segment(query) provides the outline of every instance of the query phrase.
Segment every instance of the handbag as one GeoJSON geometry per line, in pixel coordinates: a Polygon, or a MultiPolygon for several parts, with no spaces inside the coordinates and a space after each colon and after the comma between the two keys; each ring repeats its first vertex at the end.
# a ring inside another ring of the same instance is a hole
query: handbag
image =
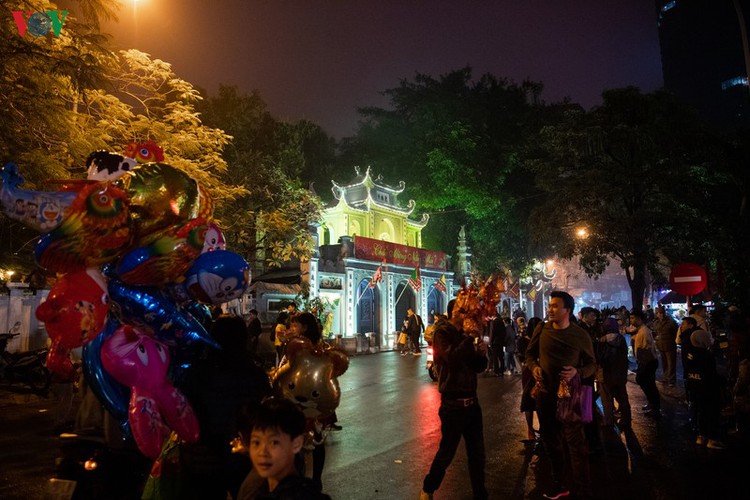
{"type": "Polygon", "coordinates": [[[408,339],[408,335],[404,332],[401,332],[398,339],[398,344],[406,344],[408,339]]]}
{"type": "Polygon", "coordinates": [[[557,403],[556,414],[557,419],[563,423],[590,423],[593,419],[593,387],[581,383],[580,375],[577,374],[568,382],[561,380],[557,403]]]}

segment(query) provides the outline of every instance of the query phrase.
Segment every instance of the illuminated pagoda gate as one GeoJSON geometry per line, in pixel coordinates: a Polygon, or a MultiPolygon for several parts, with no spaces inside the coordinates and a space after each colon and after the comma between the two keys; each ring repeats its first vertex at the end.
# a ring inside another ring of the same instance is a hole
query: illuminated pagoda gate
{"type": "Polygon", "coordinates": [[[418,221],[409,218],[416,203],[410,199],[404,208],[398,198],[405,188],[402,181],[397,188],[383,184],[380,176],[372,177],[369,166],[363,174],[356,168],[357,177],[348,185],[333,184],[333,191],[337,204],[325,210],[318,231],[319,251],[317,259],[311,263],[310,292],[330,301],[338,300],[339,307],[334,312],[334,332],[351,338],[359,334],[374,334],[374,343],[383,348],[393,347],[394,333],[399,330],[409,305],[421,316],[426,324],[431,320],[430,311],[445,312],[453,278],[446,253],[421,249],[421,231],[429,221],[426,214],[418,221]],[[418,265],[420,269],[422,287],[417,293],[407,282],[418,265]],[[371,288],[370,280],[382,264],[383,279],[371,288]],[[435,285],[444,275],[447,289],[446,293],[435,285]]]}

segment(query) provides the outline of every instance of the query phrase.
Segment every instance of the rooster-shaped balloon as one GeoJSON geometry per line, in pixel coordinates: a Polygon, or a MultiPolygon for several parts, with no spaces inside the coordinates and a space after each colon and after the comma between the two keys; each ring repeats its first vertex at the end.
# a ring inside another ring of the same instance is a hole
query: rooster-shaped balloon
{"type": "Polygon", "coordinates": [[[84,187],[66,210],[61,225],[54,230],[42,236],[36,243],[35,254],[39,265],[50,271],[63,273],[88,268],[96,267],[114,260],[125,245],[131,240],[131,230],[127,194],[109,182],[98,182],[84,187]]]}
{"type": "Polygon", "coordinates": [[[116,380],[131,389],[128,420],[138,447],[145,456],[154,459],[159,456],[164,440],[173,429],[180,438],[190,443],[197,442],[199,435],[199,424],[193,410],[185,396],[173,386],[167,377],[170,355],[166,346],[147,335],[144,331],[129,325],[123,325],[101,345],[101,359],[105,370],[116,380]]]}
{"type": "Polygon", "coordinates": [[[158,144],[152,140],[150,140],[143,142],[132,142],[128,144],[125,153],[127,157],[134,158],[139,163],[160,162],[164,161],[163,149],[158,144]]]}

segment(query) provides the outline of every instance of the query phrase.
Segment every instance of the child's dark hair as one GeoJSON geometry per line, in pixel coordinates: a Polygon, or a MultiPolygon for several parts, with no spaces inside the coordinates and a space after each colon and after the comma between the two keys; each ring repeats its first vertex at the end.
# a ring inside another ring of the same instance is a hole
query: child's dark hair
{"type": "Polygon", "coordinates": [[[306,312],[292,317],[291,322],[301,324],[305,329],[303,335],[311,341],[314,345],[320,342],[322,337],[317,320],[314,315],[308,312],[306,312]]]}
{"type": "Polygon", "coordinates": [[[263,431],[276,429],[294,438],[301,435],[305,432],[306,424],[306,420],[304,415],[300,409],[291,401],[282,397],[271,397],[265,399],[252,414],[250,421],[250,431],[255,430],[263,431]]]}

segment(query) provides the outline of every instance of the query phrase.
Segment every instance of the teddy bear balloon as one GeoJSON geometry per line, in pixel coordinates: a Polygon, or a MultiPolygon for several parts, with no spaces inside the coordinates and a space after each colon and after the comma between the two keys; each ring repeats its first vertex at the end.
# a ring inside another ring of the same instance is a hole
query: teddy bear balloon
{"type": "Polygon", "coordinates": [[[349,363],[349,358],[346,353],[336,348],[325,350],[314,347],[308,339],[301,337],[295,337],[287,343],[287,350],[288,362],[280,367],[274,376],[274,387],[277,392],[297,405],[308,419],[321,419],[331,415],[338,406],[341,393],[337,378],[347,370],[349,363]]]}

